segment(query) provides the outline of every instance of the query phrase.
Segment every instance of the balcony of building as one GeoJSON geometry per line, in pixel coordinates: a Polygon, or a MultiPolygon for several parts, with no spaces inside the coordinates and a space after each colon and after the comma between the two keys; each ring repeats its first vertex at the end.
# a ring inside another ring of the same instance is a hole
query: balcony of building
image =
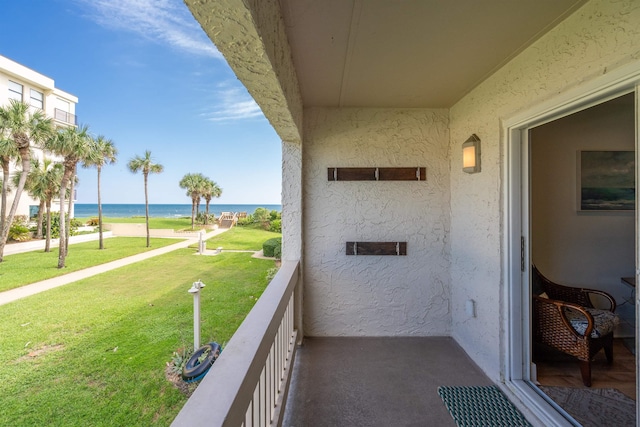
{"type": "Polygon", "coordinates": [[[451,337],[334,337],[330,338],[306,338],[297,351],[283,425],[290,426],[454,426],[455,423],[437,392],[440,386],[483,386],[493,384],[451,337]]]}
{"type": "MultiPolygon", "coordinates": [[[[302,337],[299,306],[302,286],[298,261],[286,261],[201,383],[173,422],[173,426],[315,426],[456,426],[438,393],[438,387],[473,387],[492,385],[491,381],[452,337],[302,337]]],[[[617,347],[617,361],[611,368],[599,359],[594,364],[594,388],[617,387],[634,397],[635,383],[632,374],[635,357],[617,347]]],[[[581,387],[580,372],[573,359],[562,363],[541,364],[539,368],[545,373],[537,378],[544,384],[569,384],[576,389],[581,387]]],[[[559,415],[553,425],[576,425],[562,409],[540,393],[540,398],[553,406],[559,415]]],[[[587,409],[581,416],[590,417],[597,408],[587,409]]],[[[543,425],[534,418],[533,425],[543,425]]]]}
{"type": "Polygon", "coordinates": [[[77,126],[78,122],[77,121],[77,116],[66,111],[56,108],[54,110],[54,119],[59,122],[61,122],[65,124],[70,124],[76,126],[77,126]]]}
{"type": "MultiPolygon", "coordinates": [[[[283,270],[270,287],[294,283],[277,301],[295,301],[290,316],[291,329],[280,335],[279,304],[263,297],[255,308],[263,311],[233,340],[175,421],[175,425],[270,425],[338,425],[442,425],[435,412],[442,402],[429,406],[423,386],[437,387],[446,379],[457,378],[446,369],[451,366],[462,372],[476,362],[490,379],[507,387],[513,402],[540,425],[575,425],[532,386],[535,375],[531,361],[530,280],[523,272],[534,257],[532,211],[543,206],[530,197],[532,160],[541,159],[545,175],[552,159],[561,159],[546,149],[535,159],[531,130],[615,97],[638,91],[638,16],[630,1],[612,3],[598,0],[554,2],[555,12],[532,1],[509,6],[497,1],[478,10],[475,2],[466,2],[467,7],[439,9],[433,2],[420,1],[395,3],[354,1],[334,2],[202,2],[186,0],[194,15],[256,101],[283,141],[283,207],[283,222],[292,257],[304,257],[304,286],[283,270]],[[340,183],[327,172],[338,167],[404,167],[413,165],[427,168],[427,180],[404,185],[340,183]],[[345,241],[393,242],[404,235],[411,250],[406,258],[362,261],[345,258],[345,241]],[[463,165],[463,145],[472,135],[482,138],[482,166],[472,174],[463,165]],[[404,335],[416,330],[425,335],[450,334],[453,338],[434,344],[435,338],[410,339],[400,338],[312,338],[308,335],[404,335]],[[426,407],[431,410],[401,422],[373,423],[385,410],[405,416],[426,407]],[[299,288],[304,288],[305,325],[301,321],[299,288]],[[389,381],[400,375],[403,390],[389,381]],[[436,362],[443,353],[448,356],[442,364],[436,362]],[[469,353],[469,360],[455,341],[469,353]]],[[[576,151],[585,149],[586,138],[578,137],[570,150],[565,131],[555,146],[569,149],[558,168],[567,174],[566,212],[582,225],[586,216],[575,215],[576,151]]],[[[598,253],[608,236],[594,244],[590,261],[568,250],[557,251],[559,264],[570,257],[593,269],[610,262],[598,253]]],[[[635,356],[631,356],[632,367],[623,372],[633,390],[635,386],[635,356]]],[[[636,223],[630,214],[630,250],[624,253],[632,258],[636,223]]],[[[598,138],[593,144],[613,150],[614,138],[598,138]]],[[[588,233],[582,232],[574,241],[581,252],[588,233]]],[[[601,230],[612,230],[605,223],[614,216],[602,216],[601,230]]],[[[638,142],[631,125],[630,147],[638,142]]],[[[636,258],[626,264],[635,271],[636,258]]],[[[558,215],[555,205],[548,213],[558,215]]]]}
{"type": "Polygon", "coordinates": [[[437,392],[439,386],[484,386],[492,383],[451,337],[329,337],[300,339],[299,313],[296,306],[301,286],[298,261],[287,261],[261,297],[175,420],[173,426],[258,426],[281,425],[291,426],[394,425],[455,425],[437,392]]]}

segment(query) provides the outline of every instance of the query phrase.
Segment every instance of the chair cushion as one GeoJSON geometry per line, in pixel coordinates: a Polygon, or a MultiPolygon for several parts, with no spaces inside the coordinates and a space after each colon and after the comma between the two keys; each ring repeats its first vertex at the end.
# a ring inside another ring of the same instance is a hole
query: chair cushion
{"type": "MultiPolygon", "coordinates": [[[[592,316],[594,320],[594,327],[591,333],[591,338],[599,338],[612,333],[615,328],[619,323],[619,319],[617,315],[607,310],[603,310],[594,308],[585,308],[592,316]]],[[[584,335],[588,325],[588,320],[581,312],[567,307],[566,311],[566,315],[572,326],[579,334],[584,335]]]]}

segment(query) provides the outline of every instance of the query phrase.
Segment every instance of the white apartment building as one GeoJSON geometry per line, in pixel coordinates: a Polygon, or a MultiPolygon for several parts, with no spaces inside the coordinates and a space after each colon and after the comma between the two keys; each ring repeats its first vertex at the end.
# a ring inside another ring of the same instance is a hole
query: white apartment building
{"type": "MultiPolygon", "coordinates": [[[[69,93],[56,88],[53,79],[37,72],[10,59],[0,55],[0,106],[7,105],[12,98],[30,104],[33,109],[43,110],[47,116],[53,118],[56,127],[77,126],[77,119],[75,113],[75,108],[78,101],[77,97],[69,93]]],[[[32,215],[37,211],[38,201],[33,199],[27,193],[23,191],[16,215],[32,215]]],[[[33,154],[42,159],[45,153],[36,147],[33,154]]],[[[59,200],[53,200],[52,211],[59,211],[59,200]]],[[[8,203],[13,203],[13,194],[9,194],[8,203]]],[[[47,158],[54,158],[49,152],[47,158]]],[[[13,174],[15,165],[11,164],[13,174]]]]}

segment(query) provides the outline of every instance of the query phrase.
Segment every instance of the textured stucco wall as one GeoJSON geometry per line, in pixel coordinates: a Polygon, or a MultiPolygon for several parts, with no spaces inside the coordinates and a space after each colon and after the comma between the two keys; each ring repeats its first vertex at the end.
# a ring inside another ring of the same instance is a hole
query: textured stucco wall
{"type": "Polygon", "coordinates": [[[640,53],[640,2],[633,0],[593,0],[585,5],[480,85],[454,106],[450,112],[451,158],[451,261],[453,336],[479,365],[494,379],[499,379],[501,366],[505,355],[501,332],[503,328],[505,285],[502,281],[502,235],[503,231],[502,176],[504,161],[502,150],[500,120],[536,105],[618,67],[638,60],[640,53]],[[474,132],[482,139],[482,173],[469,175],[462,172],[461,145],[474,132]],[[477,318],[471,318],[464,313],[465,302],[469,299],[477,300],[477,318]]]}
{"type": "Polygon", "coordinates": [[[282,141],[282,191],[281,195],[282,209],[282,221],[283,235],[282,260],[300,260],[302,256],[302,214],[303,210],[302,203],[302,144],[282,141]]]}
{"type": "Polygon", "coordinates": [[[314,109],[305,110],[304,155],[304,228],[305,334],[311,336],[337,336],[446,335],[450,334],[449,242],[448,114],[446,110],[396,109],[314,109]],[[426,166],[427,182],[359,182],[355,181],[327,182],[327,167],[377,167],[426,166]],[[408,256],[345,256],[345,241],[408,241],[408,256]]]}

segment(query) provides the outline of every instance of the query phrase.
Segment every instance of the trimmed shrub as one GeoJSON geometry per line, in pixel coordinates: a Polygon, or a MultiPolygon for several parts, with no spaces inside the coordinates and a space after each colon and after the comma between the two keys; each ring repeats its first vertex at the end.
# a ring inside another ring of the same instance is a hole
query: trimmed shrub
{"type": "Polygon", "coordinates": [[[8,238],[9,240],[22,242],[27,241],[31,239],[31,233],[28,225],[24,221],[22,217],[16,216],[9,230],[8,238]]]}
{"type": "MultiPolygon", "coordinates": [[[[59,212],[51,212],[51,238],[59,238],[59,212]]],[[[77,229],[83,225],[81,221],[73,217],[70,221],[70,230],[69,235],[73,236],[77,234],[77,229]]],[[[43,230],[43,236],[46,236],[46,217],[42,224],[43,230]]]]}
{"type": "Polygon", "coordinates": [[[281,245],[279,245],[275,247],[274,252],[274,256],[276,260],[280,260],[281,259],[281,255],[282,251],[281,245]]]}
{"type": "Polygon", "coordinates": [[[263,252],[264,256],[269,257],[274,257],[274,255],[276,247],[281,247],[281,238],[273,238],[268,240],[263,243],[263,252]]]}
{"type": "Polygon", "coordinates": [[[77,232],[78,228],[83,226],[83,224],[80,220],[76,218],[72,218],[70,221],[70,235],[77,235],[78,231],[77,232]]]}
{"type": "Polygon", "coordinates": [[[260,207],[255,210],[252,216],[254,223],[259,224],[265,230],[270,230],[270,215],[268,210],[264,208],[260,207]]]}
{"type": "Polygon", "coordinates": [[[240,218],[237,223],[238,226],[247,226],[253,224],[253,220],[251,216],[250,215],[245,218],[240,218]]]}
{"type": "Polygon", "coordinates": [[[273,267],[267,271],[267,277],[266,275],[267,282],[271,282],[277,273],[279,269],[278,267],[273,267]]]}
{"type": "Polygon", "coordinates": [[[271,210],[273,211],[270,211],[270,220],[272,221],[281,219],[281,213],[275,210],[271,210]]]}
{"type": "Polygon", "coordinates": [[[97,217],[91,217],[93,218],[89,218],[86,223],[87,226],[98,226],[99,224],[99,218],[97,217]]]}
{"type": "Polygon", "coordinates": [[[198,213],[195,219],[195,222],[199,224],[205,224],[205,217],[207,221],[207,225],[215,224],[216,220],[215,215],[211,213],[207,215],[205,212],[198,212],[198,213]]]}

